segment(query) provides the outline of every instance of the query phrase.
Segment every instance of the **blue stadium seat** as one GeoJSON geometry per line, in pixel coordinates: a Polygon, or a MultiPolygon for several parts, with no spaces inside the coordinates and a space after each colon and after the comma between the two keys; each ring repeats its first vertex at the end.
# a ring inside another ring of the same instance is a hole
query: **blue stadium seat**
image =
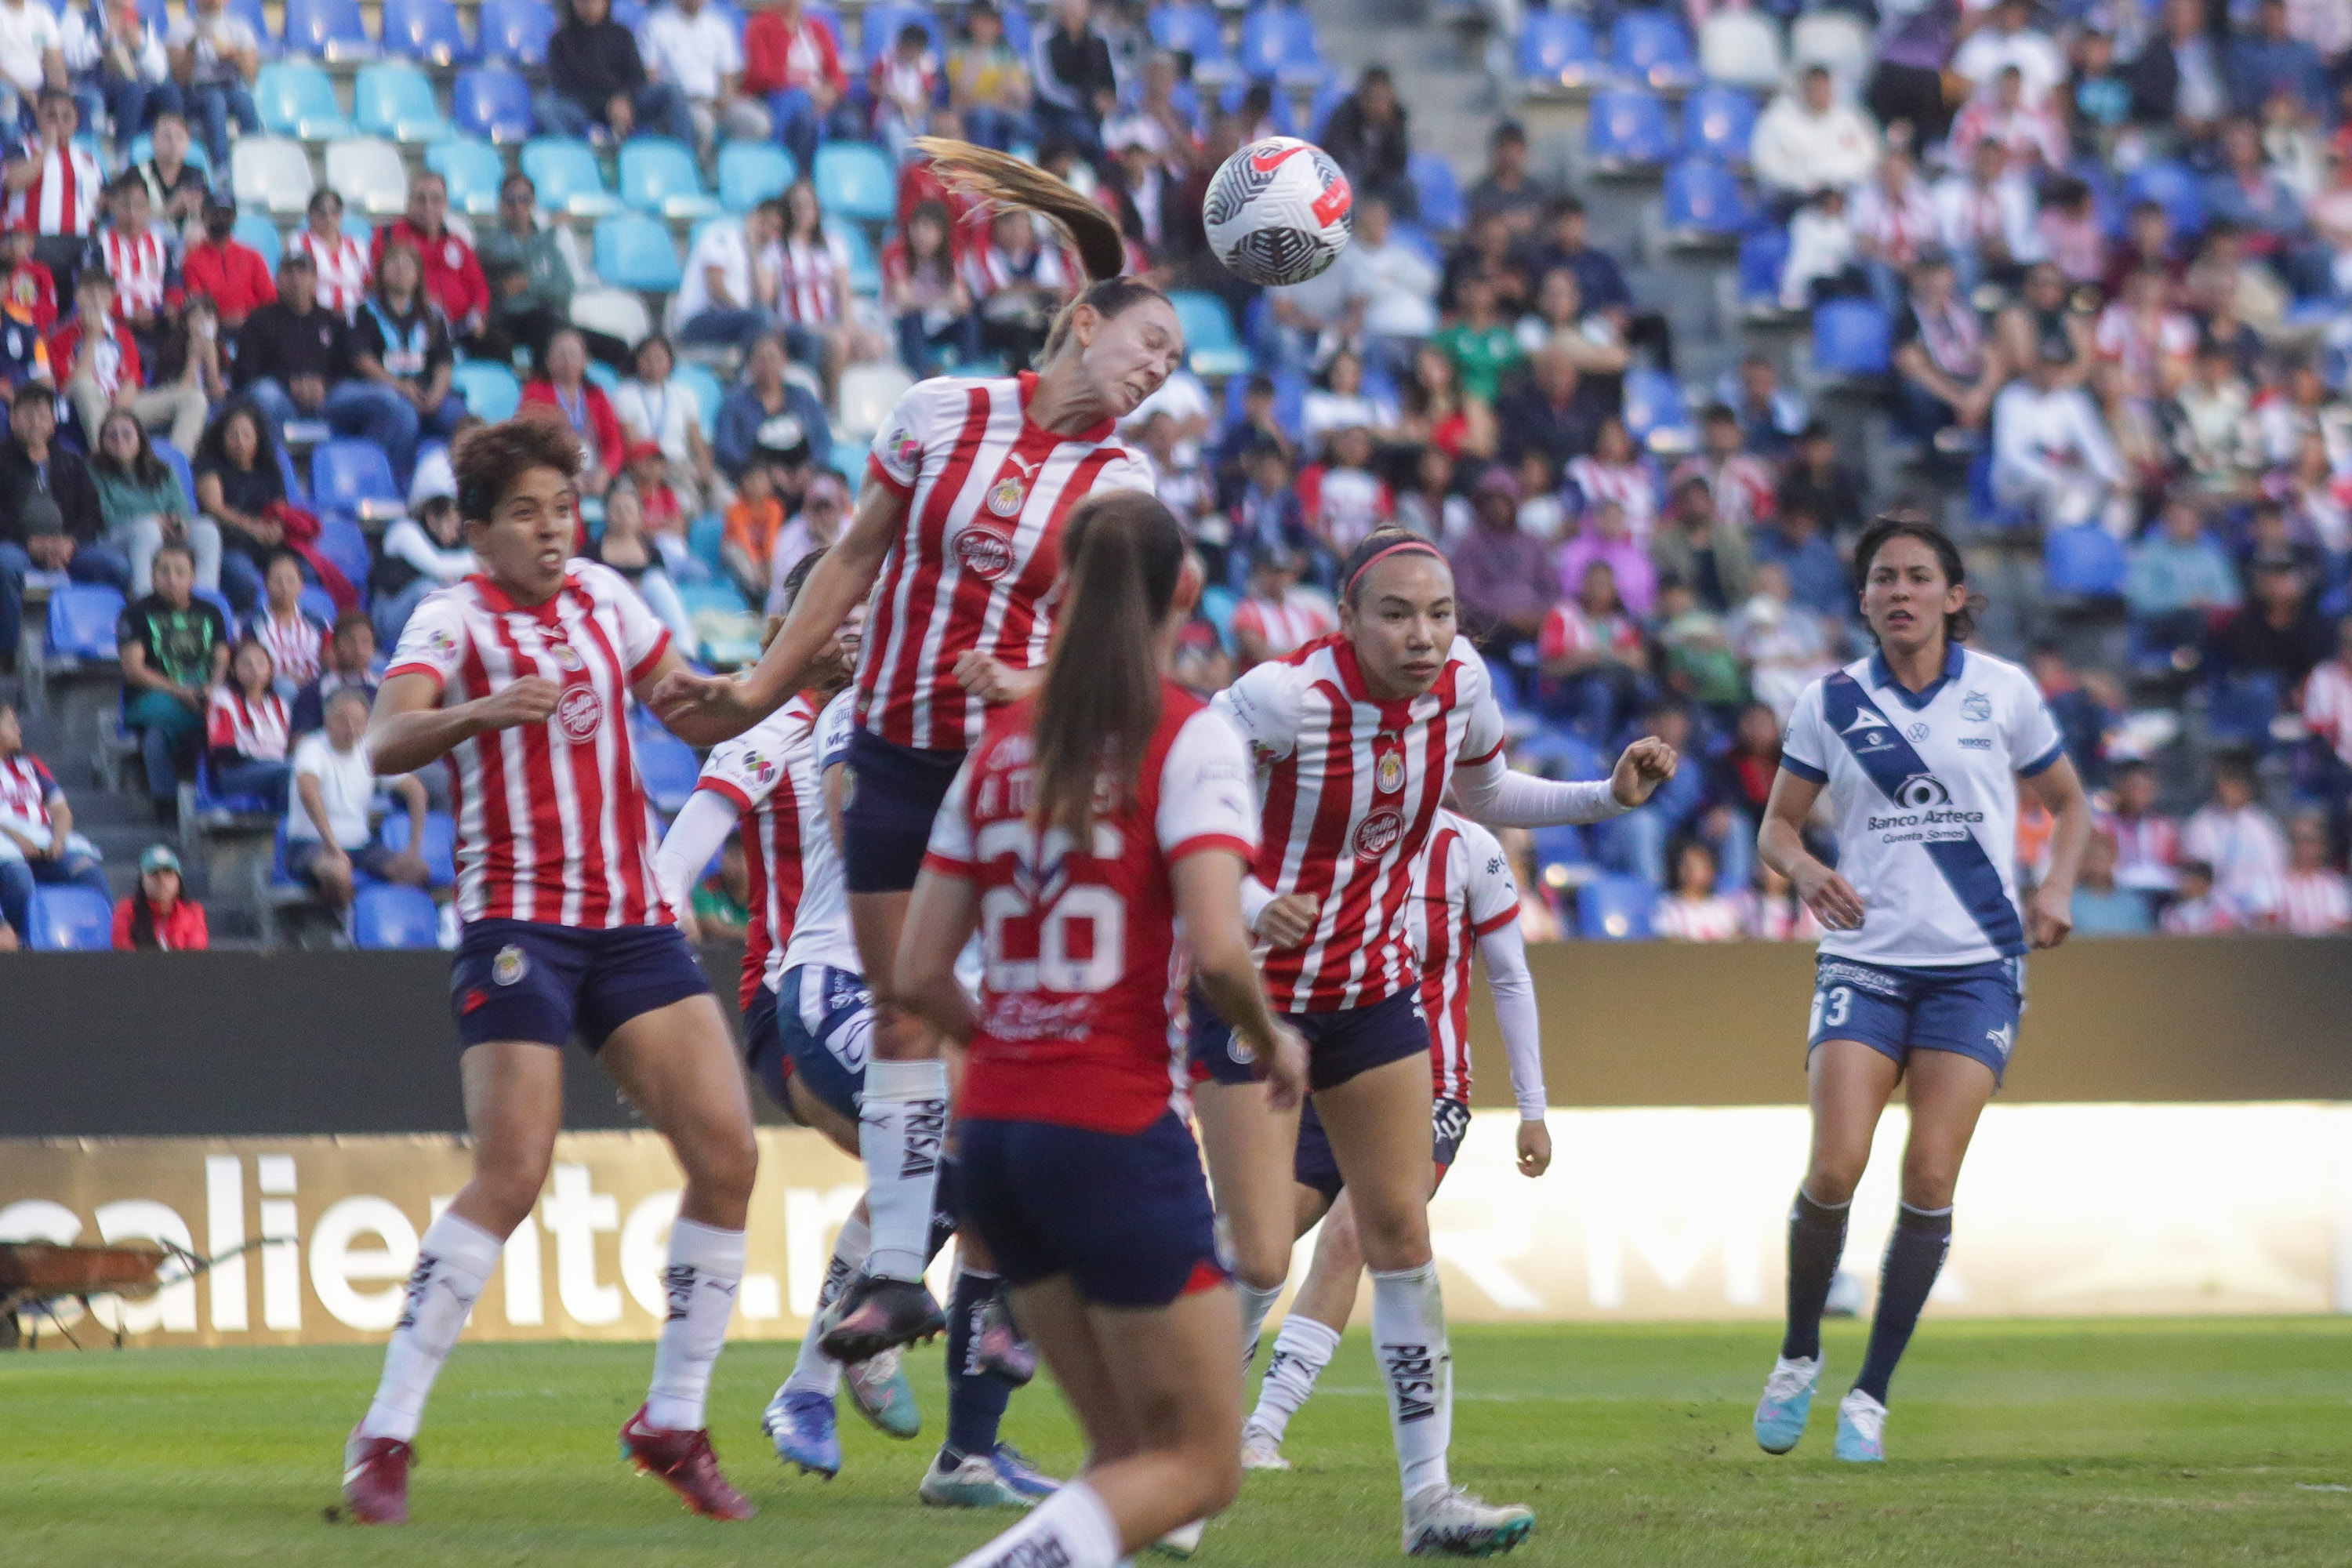
{"type": "Polygon", "coordinates": [[[1621,76],[1659,90],[1685,89],[1696,83],[1699,74],[1690,39],[1682,24],[1664,10],[1630,9],[1620,12],[1611,33],[1611,64],[1621,76]]]}
{"type": "Polygon", "coordinates": [[[1738,294],[1745,310],[1778,313],[1780,286],[1790,247],[1790,237],[1784,228],[1766,226],[1748,234],[1741,240],[1738,258],[1738,294]]]}
{"type": "Polygon", "coordinates": [[[493,66],[467,69],[457,74],[452,89],[452,110],[458,132],[501,143],[524,142],[537,132],[528,80],[509,68],[493,66]]]}
{"type": "Polygon", "coordinates": [[[45,637],[47,656],[51,659],[110,659],[117,657],[116,625],[126,605],[123,594],[107,586],[70,583],[54,589],[48,600],[45,637]]]}
{"type": "Polygon", "coordinates": [[[622,143],[618,162],[620,194],[623,203],[630,208],[667,217],[695,217],[711,216],[720,211],[719,203],[703,190],[692,148],[665,137],[635,136],[622,143]]]}
{"type": "Polygon", "coordinates": [[[797,163],[790,152],[776,143],[730,141],[720,145],[717,172],[719,206],[735,214],[746,213],[763,200],[780,196],[798,177],[797,163]]]}
{"type": "Polygon", "coordinates": [[[362,516],[371,502],[396,510],[403,501],[388,457],[380,447],[362,440],[337,437],[320,444],[310,454],[311,491],[320,510],[348,517],[362,516]]]}
{"type": "Polygon", "coordinates": [[[1623,386],[1622,411],[1628,431],[1637,444],[1648,445],[1654,435],[1686,438],[1691,431],[1691,418],[1685,392],[1672,375],[1643,366],[1634,366],[1626,372],[1623,386]]]}
{"type": "Polygon", "coordinates": [[[371,65],[359,73],[354,85],[354,117],[362,132],[382,136],[396,142],[413,144],[436,142],[451,135],[451,125],[441,114],[431,79],[415,65],[402,60],[371,65]]]}
{"type": "Polygon", "coordinates": [[[320,142],[354,134],[354,127],[340,108],[331,79],[316,63],[299,59],[274,62],[261,68],[251,91],[264,131],[320,142]]]}
{"type": "Polygon", "coordinates": [[[1587,153],[1597,170],[1607,173],[1663,164],[1673,155],[1675,141],[1660,100],[1643,89],[1618,89],[1594,94],[1588,110],[1587,153]]]}
{"type": "Polygon", "coordinates": [[[112,911],[108,900],[88,888],[69,884],[35,887],[31,900],[29,945],[35,951],[55,952],[70,951],[100,952],[111,950],[112,911]]]}
{"type": "Polygon", "coordinates": [[[1757,104],[1747,93],[1718,84],[1706,84],[1689,95],[1684,101],[1681,127],[1683,150],[1686,155],[1706,155],[1731,164],[1744,165],[1748,162],[1750,142],[1758,115],[1757,104]]]}
{"type": "Polygon", "coordinates": [[[1207,292],[1182,290],[1170,296],[1185,337],[1189,360],[1195,373],[1203,376],[1235,375],[1248,368],[1249,355],[1240,341],[1227,306],[1220,297],[1207,292]]]}
{"type": "Polygon", "coordinates": [[[693,750],[649,717],[640,717],[631,723],[631,735],[640,778],[651,803],[667,816],[680,809],[691,795],[698,779],[699,764],[693,750]]]}
{"type": "Polygon", "coordinates": [[[1418,196],[1419,222],[1440,234],[1458,232],[1467,219],[1467,206],[1451,163],[1436,153],[1422,153],[1410,155],[1407,173],[1418,196]]]}
{"type": "Polygon", "coordinates": [[[451,0],[383,0],[382,10],[382,43],[387,51],[441,67],[465,63],[478,58],[478,47],[465,35],[451,0]]]}
{"type": "Polygon", "coordinates": [[[152,447],[156,456],[169,467],[180,479],[184,490],[192,507],[195,504],[193,469],[191,460],[167,437],[158,436],[152,438],[152,447]]]}
{"type": "Polygon", "coordinates": [[[284,46],[289,52],[334,61],[371,58],[378,52],[376,43],[367,35],[356,0],[286,0],[284,46]]]}
{"type": "Polygon", "coordinates": [[[2046,590],[2053,596],[2077,599],[2111,599],[2122,596],[2127,572],[2127,558],[2122,543],[2095,521],[2049,531],[2044,542],[2046,590]]]}
{"type": "Polygon", "coordinates": [[[299,594],[298,604],[301,611],[331,627],[341,613],[331,596],[322,586],[306,582],[299,594]]]}
{"type": "Polygon", "coordinates": [[[1316,91],[1309,107],[1307,120],[1307,139],[1321,143],[1331,114],[1352,92],[1352,83],[1336,75],[1316,91]]]}
{"type": "MultiPolygon", "coordinates": [[[[1303,405],[1309,384],[1305,375],[1294,371],[1280,371],[1271,375],[1275,395],[1274,418],[1277,428],[1296,442],[1303,432],[1303,405]]],[[[1244,418],[1245,393],[1249,377],[1235,374],[1227,380],[1221,431],[1228,431],[1238,426],[1244,418]]]]}
{"type": "Polygon", "coordinates": [[[266,214],[247,212],[240,215],[234,225],[233,238],[255,249],[261,256],[273,276],[282,254],[282,237],[276,223],[266,214]]]}
{"type": "Polygon", "coordinates": [[[863,226],[856,224],[837,225],[828,232],[839,234],[849,261],[849,278],[853,293],[859,296],[876,296],[881,292],[883,281],[877,254],[863,226]]]}
{"type": "Polygon", "coordinates": [[[507,167],[497,148],[488,142],[466,137],[437,142],[426,150],[425,160],[426,167],[443,175],[451,208],[477,216],[495,216],[507,167]]]}
{"type": "MultiPolygon", "coordinates": [[[[641,0],[614,0],[611,11],[611,19],[625,27],[634,35],[640,34],[651,13],[651,8],[641,0]]],[[[852,55],[845,50],[841,58],[845,68],[854,68],[856,63],[852,55]]],[[[843,35],[836,22],[834,30],[837,45],[843,35]]]]}
{"type": "Polygon", "coordinates": [[[595,230],[593,266],[598,275],[612,286],[656,293],[676,290],[684,276],[677,249],[665,223],[642,214],[627,213],[601,219],[595,230]]]}
{"type": "Polygon", "coordinates": [[[1517,71],[1524,83],[1533,91],[1589,87],[1603,74],[1595,41],[1584,16],[1566,10],[1531,10],[1527,13],[1518,42],[1517,71]]]}
{"type": "Polygon", "coordinates": [[[497,361],[462,360],[453,367],[453,389],[464,399],[470,413],[495,424],[511,417],[520,405],[521,387],[511,367],[497,361]]]}
{"type": "Polygon", "coordinates": [[[520,170],[533,181],[541,208],[567,211],[576,216],[593,216],[619,212],[621,204],[606,186],[595,153],[584,140],[544,135],[526,143],[520,156],[520,170]]]}
{"type": "Polygon", "coordinates": [[[1002,8],[1000,18],[1003,27],[1005,41],[1018,58],[1025,61],[1030,58],[1034,35],[1031,16],[1025,6],[1014,5],[1002,8]]]}
{"type": "Polygon", "coordinates": [[[860,12],[860,38],[866,60],[869,63],[890,53],[901,28],[911,22],[925,28],[932,52],[944,59],[948,46],[936,17],[925,7],[892,3],[888,0],[874,0],[860,12]]]}
{"type": "Polygon", "coordinates": [[[1328,68],[1320,53],[1311,16],[1298,4],[1274,3],[1256,5],[1244,16],[1241,28],[1237,64],[1244,74],[1256,79],[1275,78],[1287,84],[1319,81],[1328,68]]]}
{"type": "Polygon", "coordinates": [[[1643,878],[1604,873],[1585,883],[1578,893],[1578,923],[1580,935],[1587,940],[1604,941],[1644,940],[1653,936],[1657,889],[1643,878]]]}
{"type": "Polygon", "coordinates": [[[417,888],[380,884],[359,889],[352,909],[352,936],[355,946],[362,950],[432,949],[438,945],[439,911],[429,893],[417,888]]]}
{"type": "MultiPolygon", "coordinates": [[[[320,535],[314,545],[320,553],[341,570],[353,586],[363,591],[370,573],[371,552],[367,539],[358,523],[341,516],[331,515],[321,518],[320,535]]],[[[382,450],[371,448],[382,458],[382,450]]]]}
{"type": "MultiPolygon", "coordinates": [[[[1292,101],[1286,91],[1272,93],[1265,118],[1276,135],[1296,136],[1298,131],[1292,101]]],[[[1243,79],[1237,79],[1225,84],[1218,93],[1219,107],[1224,113],[1238,113],[1252,84],[1243,79]]]]}
{"type": "Polygon", "coordinates": [[[1201,614],[1212,624],[1228,652],[1236,652],[1233,621],[1239,604],[1239,597],[1231,588],[1213,584],[1203,588],[1200,603],[1201,614]]]}
{"type": "Polygon", "coordinates": [[[590,360],[584,373],[588,380],[592,382],[610,395],[617,391],[620,384],[620,374],[610,365],[601,361],[590,360]]]}
{"type": "Polygon", "coordinates": [[[716,511],[705,513],[692,520],[688,528],[688,544],[689,554],[705,565],[715,577],[725,577],[723,551],[724,519],[716,511]]]}
{"type": "Polygon", "coordinates": [[[1589,880],[1593,873],[1590,849],[1585,834],[1580,827],[1563,825],[1532,829],[1531,837],[1537,876],[1546,887],[1557,890],[1589,880]]]}
{"type": "Polygon", "coordinates": [[[246,816],[273,815],[278,809],[273,802],[264,796],[248,794],[222,794],[213,777],[208,756],[199,752],[194,785],[196,804],[200,811],[210,812],[216,811],[246,816]]]}
{"type": "Polygon", "coordinates": [[[826,214],[877,223],[889,222],[896,211],[896,172],[882,149],[870,143],[836,141],[819,146],[812,173],[821,208],[826,214]]]}
{"type": "Polygon", "coordinates": [[[554,9],[546,0],[483,0],[478,17],[481,54],[487,58],[535,68],[545,64],[547,44],[558,23],[554,9]]]}
{"type": "Polygon", "coordinates": [[[674,370],[671,378],[674,384],[692,388],[697,398],[700,422],[706,440],[714,437],[718,410],[726,394],[726,389],[714,371],[698,362],[682,360],[674,370]]]}
{"type": "Polygon", "coordinates": [[[1683,244],[1719,243],[1743,234],[1755,221],[1753,207],[1737,178],[1724,165],[1707,157],[1690,157],[1675,164],[1667,174],[1663,193],[1664,225],[1670,240],[1683,244]]]}
{"type": "Polygon", "coordinates": [[[2205,227],[2207,214],[2198,174],[2185,164],[2159,158],[2142,164],[2126,180],[2125,191],[2127,204],[2150,199],[2164,207],[2176,236],[2197,236],[2205,227]]]}
{"type": "Polygon", "coordinates": [[[1814,364],[1819,371],[1832,375],[1871,376],[1885,374],[1890,364],[1890,327],[1885,312],[1874,301],[1857,299],[1829,300],[1814,310],[1812,320],[1814,364]]]}
{"type": "Polygon", "coordinates": [[[1591,781],[1608,776],[1611,767],[1591,744],[1573,730],[1554,722],[1531,732],[1517,747],[1517,759],[1549,778],[1569,781],[1591,781]]]}
{"type": "Polygon", "coordinates": [[[260,0],[228,0],[225,9],[231,15],[245,22],[253,31],[258,42],[257,53],[262,60],[276,58],[286,50],[284,34],[271,30],[260,0]]]}
{"type": "MultiPolygon", "coordinates": [[[[454,817],[446,812],[427,811],[424,820],[424,843],[419,852],[425,862],[432,887],[452,886],[456,879],[455,856],[457,828],[454,817]]],[[[385,816],[379,836],[385,847],[396,853],[409,848],[410,823],[406,811],[397,809],[385,816]]]]}
{"type": "Polygon", "coordinates": [[[1157,5],[1149,14],[1148,26],[1153,43],[1160,49],[1192,57],[1194,79],[1213,85],[1232,78],[1234,68],[1223,39],[1221,19],[1210,5],[1187,3],[1157,5]]]}

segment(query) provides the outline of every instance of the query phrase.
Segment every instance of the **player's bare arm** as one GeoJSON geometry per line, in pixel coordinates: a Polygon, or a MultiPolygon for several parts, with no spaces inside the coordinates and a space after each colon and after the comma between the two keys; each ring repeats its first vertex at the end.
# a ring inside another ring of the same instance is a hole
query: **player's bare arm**
{"type": "Polygon", "coordinates": [[[1790,880],[1798,895],[1826,929],[1846,931],[1861,929],[1865,913],[1861,895],[1842,876],[1813,856],[1803,845],[1802,830],[1823,786],[1783,769],[1776,775],[1759,836],[1759,855],[1768,866],[1790,880]]]}
{"type": "Polygon", "coordinates": [[[2054,948],[2063,942],[2073,927],[2072,900],[2082,857],[2089,840],[2092,824],[2089,802],[2071,758],[2062,757],[2038,773],[2022,781],[2055,819],[2048,871],[2029,901],[2026,916],[2029,937],[2034,949],[2054,948]]]}
{"type": "Polygon", "coordinates": [[[371,719],[366,745],[378,777],[411,773],[438,760],[461,742],[482,733],[527,724],[542,723],[553,715],[561,690],[555,681],[541,677],[522,677],[487,697],[447,707],[439,706],[441,687],[428,675],[412,672],[391,677],[379,691],[371,719]]]}

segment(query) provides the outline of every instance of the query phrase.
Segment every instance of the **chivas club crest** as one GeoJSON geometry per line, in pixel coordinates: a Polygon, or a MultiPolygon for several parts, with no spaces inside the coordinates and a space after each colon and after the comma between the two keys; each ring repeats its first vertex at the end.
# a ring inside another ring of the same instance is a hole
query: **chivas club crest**
{"type": "Polygon", "coordinates": [[[495,956],[491,968],[492,980],[500,986],[511,986],[523,978],[528,969],[528,962],[520,945],[509,944],[501,948],[495,956]]]}
{"type": "Polygon", "coordinates": [[[1403,787],[1405,768],[1402,755],[1399,752],[1390,751],[1381,753],[1375,765],[1375,792],[1383,795],[1398,794],[1403,787]]]}

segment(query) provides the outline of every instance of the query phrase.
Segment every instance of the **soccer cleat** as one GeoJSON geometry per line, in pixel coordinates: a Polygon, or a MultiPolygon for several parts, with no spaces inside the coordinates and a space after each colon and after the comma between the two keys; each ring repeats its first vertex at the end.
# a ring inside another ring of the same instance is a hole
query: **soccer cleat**
{"type": "Polygon", "coordinates": [[[406,1492],[409,1472],[416,1458],[411,1443],[385,1437],[364,1437],[355,1429],[347,1439],[341,1491],[352,1520],[361,1524],[402,1524],[407,1521],[406,1492]]]}
{"type": "Polygon", "coordinates": [[[1208,1521],[1201,1520],[1178,1527],[1160,1537],[1147,1549],[1158,1554],[1181,1561],[1190,1559],[1199,1548],[1208,1521]]]}
{"type": "Polygon", "coordinates": [[[707,1429],[662,1429],[644,1424],[645,1409],[642,1405],[620,1429],[621,1455],[641,1473],[659,1479],[676,1491],[690,1511],[722,1521],[748,1520],[757,1513],[756,1508],[727,1480],[719,1468],[707,1429]]]}
{"type": "Polygon", "coordinates": [[[951,1467],[947,1464],[950,1451],[942,1449],[937,1461],[927,1469],[919,1487],[919,1497],[927,1506],[961,1509],[1029,1508],[1036,1500],[1022,1494],[1006,1482],[991,1455],[963,1455],[951,1467]]]}
{"type": "Polygon", "coordinates": [[[972,1342],[972,1359],[982,1373],[995,1376],[1017,1388],[1033,1380],[1039,1362],[1034,1345],[1019,1333],[1003,1296],[1000,1293],[982,1302],[972,1342]]]}
{"type": "Polygon", "coordinates": [[[1766,1452],[1778,1455],[1790,1451],[1800,1441],[1809,1419],[1810,1408],[1822,1367],[1821,1356],[1807,1358],[1778,1358],[1756,1411],[1753,1426],[1758,1443],[1766,1452]]]}
{"type": "Polygon", "coordinates": [[[884,1351],[939,1335],[946,1326],[944,1313],[923,1283],[864,1276],[845,1291],[838,1318],[819,1342],[824,1353],[846,1365],[868,1360],[884,1351]]]}
{"type": "Polygon", "coordinates": [[[1281,1440],[1263,1428],[1253,1425],[1244,1425],[1241,1451],[1241,1467],[1245,1471],[1290,1470],[1293,1467],[1281,1452],[1281,1440]]]}
{"type": "Polygon", "coordinates": [[[782,1389],[766,1408],[761,1420],[762,1429],[771,1439],[781,1461],[797,1466],[803,1474],[817,1474],[828,1481],[839,1473],[842,1462],[834,1400],[812,1390],[782,1389]]]}
{"type": "Polygon", "coordinates": [[[1887,1410],[1881,1403],[1858,1388],[1852,1391],[1840,1402],[1833,1455],[1839,1460],[1864,1463],[1884,1463],[1883,1436],[1887,1410]]]}
{"type": "Polygon", "coordinates": [[[1535,1519],[1530,1510],[1519,1505],[1494,1506],[1462,1489],[1442,1484],[1427,1488],[1406,1501],[1403,1542],[1408,1556],[1487,1556],[1509,1552],[1530,1533],[1535,1519]]]}
{"type": "Polygon", "coordinates": [[[895,1348],[844,1368],[844,1376],[854,1406],[872,1426],[890,1437],[903,1440],[914,1438],[921,1430],[921,1414],[904,1367],[900,1350],[895,1348]]]}
{"type": "Polygon", "coordinates": [[[1011,1444],[1000,1441],[993,1449],[991,1458],[999,1477],[1010,1488],[1029,1502],[1035,1502],[1052,1495],[1059,1489],[1060,1483],[1038,1470],[1011,1444]]]}

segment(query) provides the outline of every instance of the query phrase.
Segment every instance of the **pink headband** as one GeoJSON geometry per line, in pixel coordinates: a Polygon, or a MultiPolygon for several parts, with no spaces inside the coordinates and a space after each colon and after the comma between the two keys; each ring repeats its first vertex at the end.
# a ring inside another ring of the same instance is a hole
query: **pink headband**
{"type": "Polygon", "coordinates": [[[1381,561],[1402,552],[1422,552],[1442,560],[1444,555],[1427,541],[1415,538],[1402,542],[1379,550],[1366,560],[1350,574],[1343,587],[1342,598],[1351,597],[1354,586],[1363,574],[1381,561]]]}

